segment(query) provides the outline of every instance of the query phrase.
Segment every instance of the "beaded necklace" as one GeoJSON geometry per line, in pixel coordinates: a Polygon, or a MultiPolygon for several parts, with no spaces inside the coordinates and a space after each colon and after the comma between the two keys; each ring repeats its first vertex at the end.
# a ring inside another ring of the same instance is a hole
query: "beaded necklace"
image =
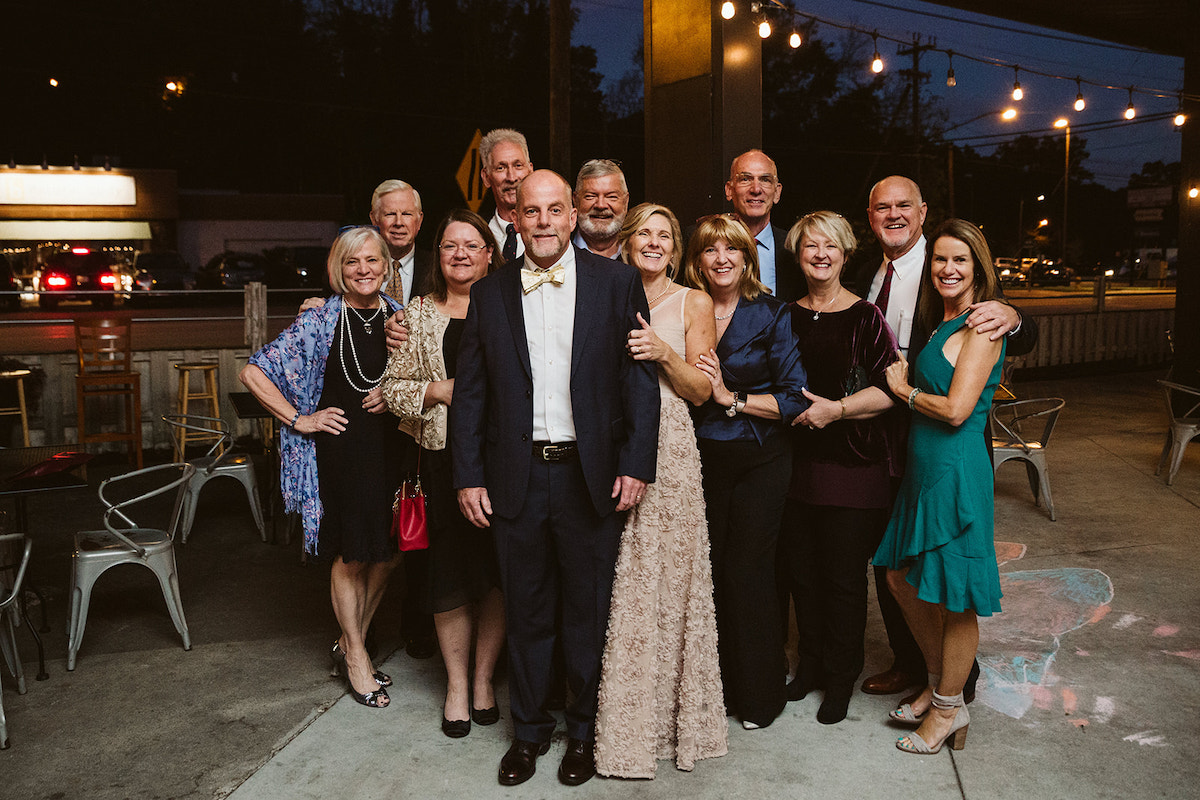
{"type": "MultiPolygon", "coordinates": [[[[347,315],[343,312],[341,319],[342,334],[339,349],[339,357],[347,382],[351,388],[366,395],[380,384],[387,368],[375,379],[368,378],[362,370],[352,337],[347,315]],[[367,388],[360,387],[353,378],[347,364],[345,353],[347,341],[349,343],[349,347],[356,373],[359,380],[368,385],[367,388]]],[[[371,333],[367,320],[363,319],[356,310],[355,314],[367,325],[366,333],[371,333]]],[[[380,307],[376,312],[376,316],[383,308],[383,300],[380,298],[380,307]]],[[[345,308],[352,308],[349,304],[345,304],[345,308]]],[[[373,314],[371,319],[376,318],[373,314]]]]}

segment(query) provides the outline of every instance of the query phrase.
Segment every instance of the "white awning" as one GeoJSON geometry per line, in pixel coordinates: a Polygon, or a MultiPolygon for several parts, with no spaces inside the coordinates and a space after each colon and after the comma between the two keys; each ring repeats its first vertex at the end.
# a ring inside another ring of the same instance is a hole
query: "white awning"
{"type": "Polygon", "coordinates": [[[110,240],[148,240],[152,238],[149,222],[140,221],[48,220],[0,220],[0,241],[51,241],[110,240]]]}

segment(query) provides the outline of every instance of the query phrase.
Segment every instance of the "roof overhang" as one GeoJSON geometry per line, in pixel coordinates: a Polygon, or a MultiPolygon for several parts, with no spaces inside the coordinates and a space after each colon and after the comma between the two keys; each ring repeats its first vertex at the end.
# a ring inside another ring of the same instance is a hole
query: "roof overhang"
{"type": "Polygon", "coordinates": [[[0,220],[0,241],[53,241],[148,240],[152,238],[150,223],[143,221],[50,220],[0,220]]]}

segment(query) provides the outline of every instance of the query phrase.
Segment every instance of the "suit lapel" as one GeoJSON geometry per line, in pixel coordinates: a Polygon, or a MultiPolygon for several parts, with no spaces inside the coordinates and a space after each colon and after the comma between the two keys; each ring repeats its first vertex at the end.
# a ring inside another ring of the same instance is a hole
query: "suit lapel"
{"type": "Polygon", "coordinates": [[[571,373],[573,378],[579,366],[583,361],[583,348],[594,326],[594,319],[596,312],[595,298],[599,296],[599,282],[588,254],[577,248],[575,252],[576,280],[575,313],[573,327],[571,373]]]}
{"type": "Polygon", "coordinates": [[[508,327],[513,337],[519,361],[527,376],[532,380],[532,373],[522,303],[522,295],[519,262],[509,262],[498,275],[500,286],[500,293],[509,323],[508,327]]]}

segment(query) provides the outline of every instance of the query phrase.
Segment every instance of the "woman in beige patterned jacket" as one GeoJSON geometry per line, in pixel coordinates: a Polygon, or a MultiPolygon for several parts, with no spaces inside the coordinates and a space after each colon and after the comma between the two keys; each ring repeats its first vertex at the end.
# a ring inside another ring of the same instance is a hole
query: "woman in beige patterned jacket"
{"type": "Polygon", "coordinates": [[[406,309],[407,341],[390,355],[382,385],[384,398],[392,412],[400,418],[400,429],[420,444],[420,476],[426,498],[429,539],[429,566],[425,604],[432,613],[449,679],[442,717],[442,730],[448,737],[458,738],[469,734],[472,720],[480,725],[492,725],[500,719],[492,685],[493,672],[504,640],[504,619],[497,564],[490,535],[467,522],[458,508],[452,480],[447,424],[454,391],[455,361],[473,284],[500,264],[499,251],[486,222],[472,211],[454,210],[440,223],[434,240],[440,264],[431,277],[432,292],[411,300],[406,309]],[[468,675],[472,644],[476,650],[474,675],[468,675]]]}

